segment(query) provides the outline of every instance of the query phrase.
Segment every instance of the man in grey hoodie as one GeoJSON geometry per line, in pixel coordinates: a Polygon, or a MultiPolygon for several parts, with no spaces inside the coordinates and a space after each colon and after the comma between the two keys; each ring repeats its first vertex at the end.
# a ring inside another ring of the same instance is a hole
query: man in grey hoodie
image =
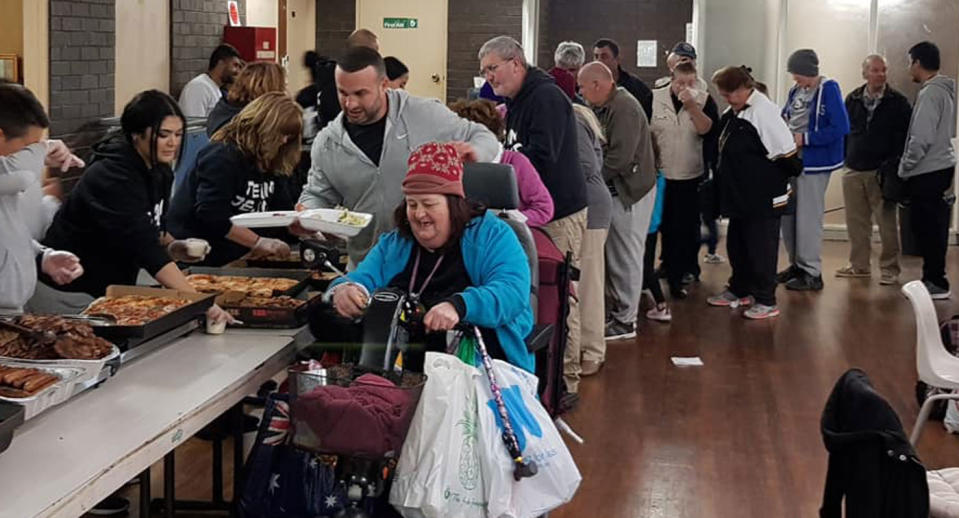
{"type": "Polygon", "coordinates": [[[922,279],[934,300],[948,299],[951,295],[948,281],[945,274],[945,266],[951,206],[955,198],[951,191],[956,161],[955,152],[951,141],[956,135],[955,83],[953,79],[939,74],[940,52],[935,44],[925,40],[909,49],[910,71],[914,82],[922,84],[913,110],[904,152],[899,167],[899,176],[905,180],[912,229],[923,260],[922,279]]]}
{"type": "Polygon", "coordinates": [[[388,89],[384,61],[375,50],[365,47],[353,47],[344,54],[337,64],[335,76],[339,98],[343,111],[316,136],[311,151],[312,164],[307,183],[299,200],[298,209],[345,207],[349,210],[374,214],[372,222],[355,237],[349,239],[347,247],[351,265],[358,264],[375,243],[378,236],[393,229],[393,213],[403,200],[401,184],[406,175],[408,160],[411,152],[423,144],[434,141],[454,143],[466,161],[495,162],[502,149],[498,140],[485,126],[462,119],[437,100],[411,96],[406,91],[388,89]]]}
{"type": "Polygon", "coordinates": [[[82,166],[83,162],[71,153],[61,141],[43,139],[43,133],[49,122],[43,108],[30,91],[18,85],[0,83],[0,312],[19,312],[33,294],[37,283],[37,265],[57,283],[66,284],[82,274],[83,270],[77,257],[72,253],[47,249],[39,244],[30,231],[39,222],[29,221],[23,216],[30,214],[38,217],[43,212],[33,205],[40,203],[41,197],[30,194],[38,192],[45,166],[66,169],[73,166],[82,166]]]}

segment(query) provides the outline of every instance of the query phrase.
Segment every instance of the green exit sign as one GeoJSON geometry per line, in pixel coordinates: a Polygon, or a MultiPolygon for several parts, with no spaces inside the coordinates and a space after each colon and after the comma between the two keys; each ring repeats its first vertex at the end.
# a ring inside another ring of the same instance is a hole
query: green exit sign
{"type": "Polygon", "coordinates": [[[415,18],[383,18],[383,28],[388,29],[414,29],[418,27],[418,20],[415,18]]]}

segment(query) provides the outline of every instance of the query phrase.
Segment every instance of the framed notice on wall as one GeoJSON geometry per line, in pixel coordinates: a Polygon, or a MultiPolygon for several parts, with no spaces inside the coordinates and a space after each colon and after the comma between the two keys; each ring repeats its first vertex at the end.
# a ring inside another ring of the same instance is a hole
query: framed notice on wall
{"type": "Polygon", "coordinates": [[[637,40],[637,67],[657,67],[657,40],[637,40]]]}
{"type": "Polygon", "coordinates": [[[0,54],[0,79],[2,79],[13,82],[20,83],[21,81],[19,66],[19,57],[15,54],[0,54]]]}

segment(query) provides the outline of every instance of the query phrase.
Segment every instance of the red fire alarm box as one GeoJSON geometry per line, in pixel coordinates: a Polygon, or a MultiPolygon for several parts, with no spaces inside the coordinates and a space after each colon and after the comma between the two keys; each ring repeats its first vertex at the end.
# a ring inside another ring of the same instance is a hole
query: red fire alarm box
{"type": "Polygon", "coordinates": [[[276,29],[268,27],[238,27],[224,26],[223,41],[235,47],[239,52],[243,60],[247,62],[261,61],[276,62],[277,58],[276,46],[276,29]]]}

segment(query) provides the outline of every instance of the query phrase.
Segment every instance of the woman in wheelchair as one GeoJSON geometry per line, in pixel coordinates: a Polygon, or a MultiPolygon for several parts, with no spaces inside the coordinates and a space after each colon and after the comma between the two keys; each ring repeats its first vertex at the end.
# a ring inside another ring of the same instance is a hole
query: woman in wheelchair
{"type": "Polygon", "coordinates": [[[333,282],[324,297],[330,304],[313,315],[312,328],[319,338],[338,326],[331,320],[350,319],[355,330],[366,313],[372,294],[386,287],[403,293],[414,307],[419,307],[425,337],[411,337],[410,344],[421,342],[423,347],[412,347],[403,354],[404,369],[420,371],[426,350],[445,351],[447,347],[447,332],[456,329],[461,323],[475,325],[481,330],[490,355],[507,361],[530,372],[535,372],[534,357],[527,350],[524,340],[532,330],[533,318],[530,303],[530,273],[526,255],[512,229],[480,205],[465,199],[462,180],[463,168],[455,145],[434,142],[423,145],[412,153],[408,162],[408,173],[402,185],[405,199],[394,214],[396,230],[381,236],[372,250],[353,272],[333,282]]]}

